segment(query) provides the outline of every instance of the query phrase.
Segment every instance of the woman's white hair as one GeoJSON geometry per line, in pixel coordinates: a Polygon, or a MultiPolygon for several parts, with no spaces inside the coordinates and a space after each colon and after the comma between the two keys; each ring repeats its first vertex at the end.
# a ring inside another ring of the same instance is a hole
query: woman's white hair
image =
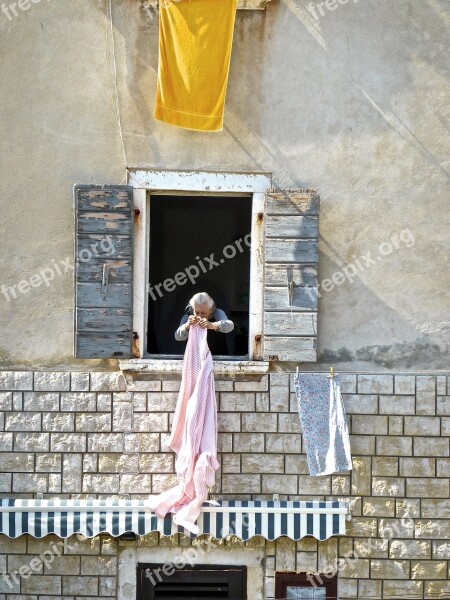
{"type": "Polygon", "coordinates": [[[214,300],[210,297],[208,293],[204,292],[199,292],[194,295],[190,300],[188,304],[194,311],[196,306],[205,305],[212,311],[214,311],[216,307],[215,306],[214,300]]]}

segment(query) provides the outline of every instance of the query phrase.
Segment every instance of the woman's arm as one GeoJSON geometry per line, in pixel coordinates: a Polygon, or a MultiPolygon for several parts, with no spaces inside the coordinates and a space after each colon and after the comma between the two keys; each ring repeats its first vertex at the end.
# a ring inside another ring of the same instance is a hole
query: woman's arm
{"type": "Polygon", "coordinates": [[[225,312],[220,309],[216,309],[214,313],[214,319],[217,324],[218,322],[218,327],[217,331],[224,333],[229,333],[234,329],[234,325],[233,321],[229,320],[225,312]]]}
{"type": "Polygon", "coordinates": [[[180,325],[176,331],[175,334],[175,339],[178,341],[186,341],[188,338],[189,333],[185,326],[188,320],[188,315],[184,315],[181,320],[180,325]]]}

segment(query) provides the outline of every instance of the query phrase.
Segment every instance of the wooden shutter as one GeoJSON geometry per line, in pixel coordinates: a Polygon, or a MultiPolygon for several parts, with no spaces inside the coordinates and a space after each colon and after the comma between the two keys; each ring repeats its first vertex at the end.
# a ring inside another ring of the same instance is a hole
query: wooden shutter
{"type": "Polygon", "coordinates": [[[263,354],[265,360],[312,362],[317,361],[317,306],[318,302],[317,287],[319,219],[319,196],[313,191],[283,191],[270,191],[266,195],[265,239],[264,290],[264,321],[263,354]],[[292,282],[290,291],[288,281],[292,282]]]}
{"type": "Polygon", "coordinates": [[[132,188],[124,185],[74,185],[75,220],[75,358],[110,358],[119,357],[130,358],[132,349],[132,274],[133,246],[132,242],[133,224],[133,211],[132,188]]]}

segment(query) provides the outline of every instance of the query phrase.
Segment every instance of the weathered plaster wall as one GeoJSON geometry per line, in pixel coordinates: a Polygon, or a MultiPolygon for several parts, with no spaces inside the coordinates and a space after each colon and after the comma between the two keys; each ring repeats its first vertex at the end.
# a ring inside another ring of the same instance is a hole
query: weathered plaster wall
{"type": "MultiPolygon", "coordinates": [[[[445,126],[448,65],[445,44],[450,18],[444,0],[350,0],[329,10],[313,3],[317,21],[305,0],[273,0],[265,11],[238,11],[224,130],[214,134],[184,131],[155,121],[152,116],[157,72],[157,18],[149,19],[138,0],[113,1],[113,28],[123,147],[115,113],[115,74],[106,0],[41,0],[14,14],[7,0],[0,18],[2,84],[0,88],[0,178],[2,183],[0,283],[10,286],[73,256],[73,215],[71,193],[73,182],[120,183],[125,177],[125,165],[206,170],[272,171],[275,186],[316,187],[322,198],[320,282],[353,263],[359,276],[321,294],[319,312],[319,351],[322,363],[373,369],[445,369],[448,350],[448,267],[449,249],[447,197],[448,139],[445,126]],[[411,233],[409,248],[403,241],[384,257],[379,246],[407,228],[411,233]],[[373,261],[369,266],[361,257],[369,254],[373,261]]],[[[33,288],[9,301],[0,293],[1,363],[11,366],[72,364],[72,272],[56,276],[48,287],[33,288]]]]}

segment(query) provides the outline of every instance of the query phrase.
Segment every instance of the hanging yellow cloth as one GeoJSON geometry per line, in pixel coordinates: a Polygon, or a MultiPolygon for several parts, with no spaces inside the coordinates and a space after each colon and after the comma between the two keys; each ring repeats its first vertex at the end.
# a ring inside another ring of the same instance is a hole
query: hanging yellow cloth
{"type": "Polygon", "coordinates": [[[181,127],[203,131],[221,131],[223,126],[223,116],[229,69],[237,4],[237,0],[160,0],[159,23],[159,57],[158,80],[155,113],[155,118],[181,127]]]}

